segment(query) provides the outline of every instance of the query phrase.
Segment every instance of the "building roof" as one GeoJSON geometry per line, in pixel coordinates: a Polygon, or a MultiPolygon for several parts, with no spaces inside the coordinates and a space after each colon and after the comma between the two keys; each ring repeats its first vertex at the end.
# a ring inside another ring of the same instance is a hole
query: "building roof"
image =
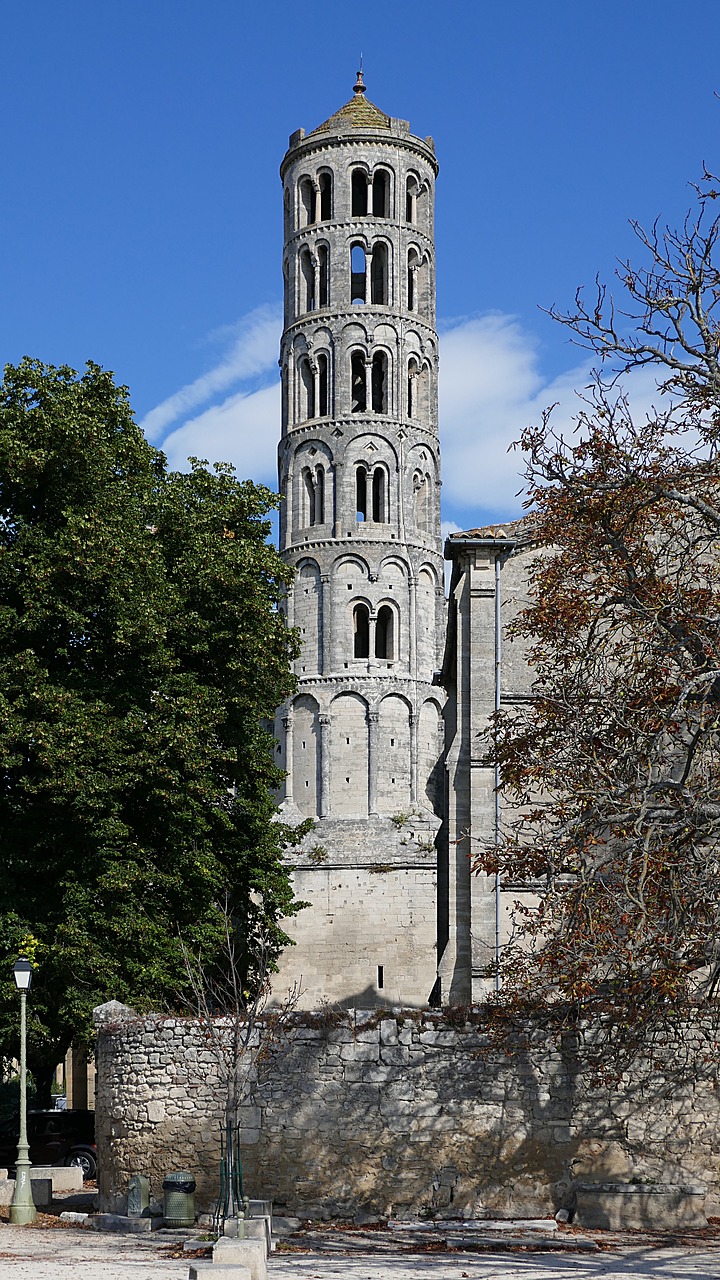
{"type": "Polygon", "coordinates": [[[353,92],[353,97],[324,122],[311,132],[310,136],[323,132],[331,132],[349,127],[373,129],[390,129],[390,118],[365,97],[366,88],[363,82],[363,73],[359,70],[353,92]]]}
{"type": "Polygon", "coordinates": [[[527,541],[532,538],[534,530],[534,523],[531,516],[526,516],[518,519],[452,533],[448,536],[447,543],[462,542],[474,539],[482,540],[515,541],[527,541]]]}

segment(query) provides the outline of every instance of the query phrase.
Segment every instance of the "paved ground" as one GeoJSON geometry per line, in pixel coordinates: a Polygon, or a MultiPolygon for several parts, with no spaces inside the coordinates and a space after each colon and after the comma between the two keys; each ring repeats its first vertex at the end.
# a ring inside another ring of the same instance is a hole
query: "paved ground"
{"type": "MultiPolygon", "coordinates": [[[[656,1248],[629,1244],[593,1253],[554,1253],[412,1254],[395,1251],[370,1235],[356,1238],[350,1254],[338,1252],[348,1241],[333,1239],[314,1242],[312,1253],[275,1253],[270,1260],[269,1280],[463,1280],[549,1280],[555,1277],[577,1280],[720,1280],[720,1248],[714,1241],[672,1248],[656,1248]]],[[[41,1229],[0,1225],[0,1280],[168,1280],[188,1280],[188,1259],[169,1257],[172,1246],[158,1239],[107,1235],[80,1229],[52,1226],[41,1229]]]]}

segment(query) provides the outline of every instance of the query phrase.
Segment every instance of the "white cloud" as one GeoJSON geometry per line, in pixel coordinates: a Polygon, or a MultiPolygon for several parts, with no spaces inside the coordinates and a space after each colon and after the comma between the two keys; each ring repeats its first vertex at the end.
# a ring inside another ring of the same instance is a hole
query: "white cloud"
{"type": "Polygon", "coordinates": [[[539,366],[538,341],[511,316],[494,314],[461,322],[440,336],[440,425],[443,477],[443,501],[449,509],[459,508],[507,517],[521,513],[521,499],[516,496],[522,484],[522,455],[507,450],[526,425],[538,420],[544,406],[559,400],[562,406],[557,417],[568,421],[578,404],[573,390],[587,383],[587,367],[578,367],[549,382],[543,379],[539,366]]]}
{"type": "Polygon", "coordinates": [[[199,378],[181,388],[150,411],[140,424],[148,439],[154,442],[161,438],[163,430],[176,420],[237,383],[270,371],[277,362],[281,324],[280,310],[274,306],[262,306],[249,313],[234,326],[227,326],[210,337],[232,337],[231,345],[219,363],[199,378]]]}
{"type": "MultiPolygon", "coordinates": [[[[553,418],[558,430],[569,436],[581,405],[576,393],[588,385],[590,359],[550,380],[542,375],[538,340],[511,315],[493,314],[460,321],[441,334],[440,413],[444,514],[452,518],[443,525],[443,536],[459,528],[458,519],[468,528],[521,514],[522,455],[507,450],[527,424],[539,421],[544,407],[559,401],[553,418]]],[[[141,425],[156,441],[170,427],[161,444],[173,469],[185,469],[188,455],[234,463],[239,475],[276,486],[276,451],[280,428],[280,386],[275,367],[282,319],[276,306],[256,309],[234,325],[209,336],[212,341],[221,339],[230,344],[216,366],[150,411],[141,425]],[[202,411],[189,418],[186,414],[203,406],[202,411]],[[214,404],[221,392],[233,391],[214,404]]],[[[630,382],[635,412],[649,411],[653,401],[658,399],[653,371],[646,369],[634,374],[630,382]]]]}
{"type": "Polygon", "coordinates": [[[250,478],[276,488],[276,457],[280,418],[280,388],[277,384],[246,394],[239,392],[184,423],[166,437],[162,444],[172,470],[186,470],[188,456],[231,462],[236,468],[240,479],[250,478]]]}
{"type": "MultiPolygon", "coordinates": [[[[538,340],[511,315],[493,314],[461,321],[441,335],[439,400],[444,509],[474,526],[522,514],[523,456],[518,450],[507,451],[526,426],[540,421],[544,408],[557,403],[552,420],[556,430],[569,439],[582,406],[579,396],[589,385],[592,359],[589,353],[582,362],[551,380],[541,375],[538,340]]],[[[647,366],[622,379],[637,422],[660,401],[655,370],[647,366]]]]}

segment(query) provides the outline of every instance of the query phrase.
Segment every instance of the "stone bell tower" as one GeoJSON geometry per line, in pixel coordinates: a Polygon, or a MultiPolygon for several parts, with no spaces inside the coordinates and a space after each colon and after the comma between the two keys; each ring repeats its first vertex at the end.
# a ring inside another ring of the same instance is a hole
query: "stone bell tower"
{"type": "Polygon", "coordinates": [[[284,954],[281,978],[300,977],[306,1008],[324,999],[358,1005],[427,1003],[436,978],[437,831],[442,802],[442,698],[432,682],[439,660],[444,604],[439,512],[440,470],[437,418],[438,345],[435,324],[434,182],[438,170],[432,139],[412,136],[407,122],[389,117],[367,100],[361,72],[350,101],[311,133],[294,132],[281,167],[284,196],[284,327],[281,350],[283,419],[279,456],[281,507],[280,550],[296,572],[287,618],[301,633],[297,696],[277,715],[281,763],[287,774],[284,810],[288,820],[311,816],[316,827],[293,862],[296,896],[313,904],[286,926],[298,944],[284,954]]]}

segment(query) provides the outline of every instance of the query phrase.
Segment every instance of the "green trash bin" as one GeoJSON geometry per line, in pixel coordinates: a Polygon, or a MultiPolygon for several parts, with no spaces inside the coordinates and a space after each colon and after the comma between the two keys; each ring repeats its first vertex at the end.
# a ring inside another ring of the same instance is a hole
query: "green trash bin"
{"type": "Polygon", "coordinates": [[[195,1217],[195,1197],[196,1183],[192,1174],[186,1171],[180,1171],[165,1175],[163,1183],[165,1224],[170,1227],[190,1227],[194,1225],[195,1217]]]}

